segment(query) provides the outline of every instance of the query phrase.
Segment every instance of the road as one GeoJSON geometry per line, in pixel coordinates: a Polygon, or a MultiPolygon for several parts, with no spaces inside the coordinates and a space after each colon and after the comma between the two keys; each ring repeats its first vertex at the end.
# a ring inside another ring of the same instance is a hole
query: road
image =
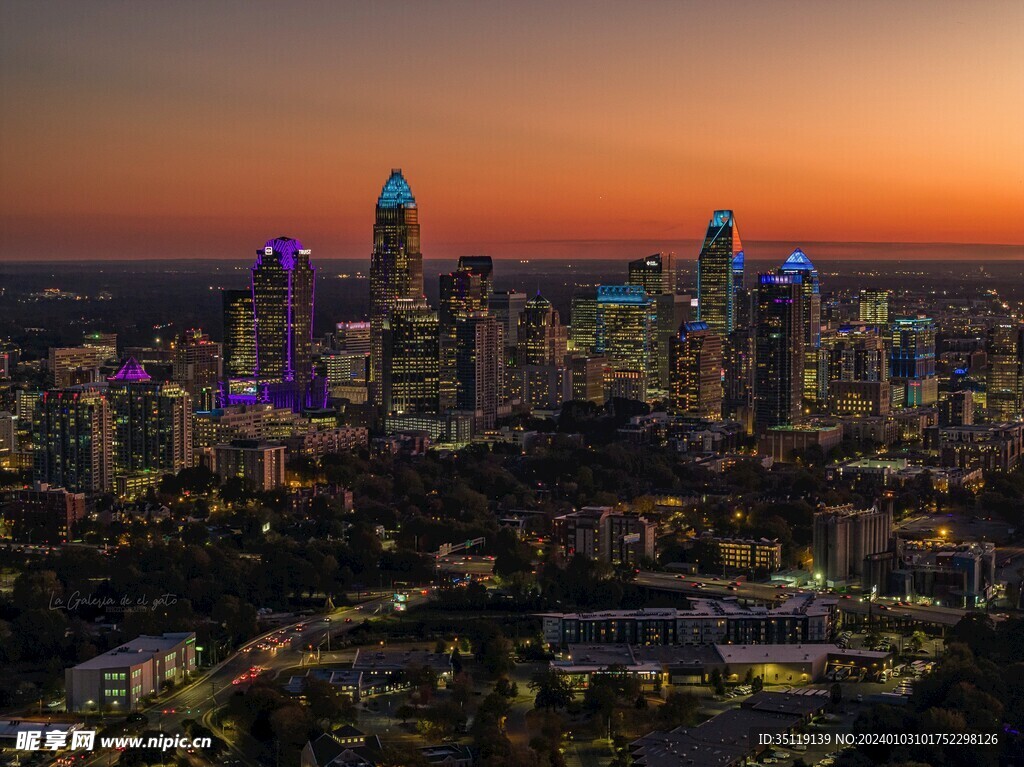
{"type": "MultiPolygon", "coordinates": [[[[254,666],[264,667],[269,675],[282,669],[301,665],[305,659],[303,654],[286,645],[280,648],[259,649],[271,636],[283,634],[294,639],[297,646],[302,647],[325,645],[328,628],[332,637],[346,632],[358,624],[358,620],[369,615],[388,602],[390,598],[378,598],[354,607],[346,607],[327,614],[311,616],[265,633],[251,640],[224,661],[207,671],[200,681],[184,688],[143,711],[149,718],[149,727],[171,734],[183,732],[183,722],[188,719],[200,720],[213,709],[224,704],[234,691],[245,688],[245,684],[235,685],[232,682],[254,666]]],[[[107,765],[109,760],[109,754],[98,753],[92,758],[81,765],[107,765]]],[[[256,765],[249,754],[244,753],[232,745],[233,756],[245,764],[256,765]]]]}
{"type": "MultiPolygon", "coordinates": [[[[714,598],[733,597],[743,601],[778,603],[782,597],[810,594],[813,590],[788,587],[780,588],[776,585],[735,581],[727,577],[706,576],[642,571],[634,577],[636,584],[659,590],[680,593],[692,597],[714,598]]],[[[953,608],[921,605],[898,606],[895,599],[876,597],[870,607],[871,614],[884,618],[897,619],[904,618],[918,622],[947,627],[953,626],[966,614],[965,610],[953,608]]],[[[844,595],[821,593],[822,597],[836,599],[840,611],[860,615],[868,615],[869,604],[858,597],[848,597],[844,595]]]]}

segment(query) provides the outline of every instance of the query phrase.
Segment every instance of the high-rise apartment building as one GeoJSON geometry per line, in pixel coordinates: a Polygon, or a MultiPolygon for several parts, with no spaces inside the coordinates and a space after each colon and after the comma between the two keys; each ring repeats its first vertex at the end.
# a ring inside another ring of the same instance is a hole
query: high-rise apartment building
{"type": "Polygon", "coordinates": [[[378,198],[376,209],[370,270],[371,374],[370,386],[375,405],[383,403],[383,393],[379,385],[382,375],[383,354],[382,337],[385,320],[399,299],[418,300],[424,296],[417,203],[400,169],[393,169],[378,198]]]}
{"type": "Polygon", "coordinates": [[[153,381],[136,359],[130,358],[115,375],[108,379],[107,397],[113,422],[113,468],[116,476],[131,476],[139,474],[173,474],[193,464],[192,437],[192,410],[190,397],[178,384],[153,381]]]}
{"type": "Polygon", "coordinates": [[[383,343],[382,389],[385,412],[389,414],[426,413],[438,413],[439,395],[439,331],[438,314],[430,309],[424,300],[399,299],[393,306],[384,322],[382,339],[383,343]]]}
{"type": "Polygon", "coordinates": [[[98,388],[77,387],[72,389],[52,390],[43,393],[33,412],[34,480],[56,487],[62,487],[72,492],[99,493],[109,491],[112,486],[113,431],[111,413],[107,399],[98,388]]]}
{"type": "Polygon", "coordinates": [[[673,413],[717,420],[722,418],[722,384],[721,380],[723,353],[721,337],[711,332],[706,322],[685,322],[670,342],[670,365],[669,398],[670,408],[673,413]]]}
{"type": "Polygon", "coordinates": [[[698,287],[698,319],[707,323],[710,330],[723,337],[735,329],[734,263],[737,256],[744,250],[732,210],[718,210],[713,213],[698,259],[697,269],[698,287]]]}
{"type": "Polygon", "coordinates": [[[819,375],[819,351],[821,344],[821,308],[819,274],[811,261],[801,249],[797,248],[789,256],[779,269],[779,274],[785,275],[792,274],[801,275],[802,295],[801,304],[804,354],[803,385],[803,398],[811,403],[826,399],[826,383],[823,377],[819,375]]]}
{"type": "Polygon", "coordinates": [[[909,407],[914,407],[934,405],[938,399],[938,382],[935,374],[936,352],[936,323],[930,318],[920,316],[896,318],[891,324],[890,372],[893,384],[905,393],[903,401],[897,404],[909,407]]]}
{"type": "Polygon", "coordinates": [[[502,328],[494,318],[485,312],[475,312],[456,320],[456,409],[473,415],[475,431],[493,428],[502,396],[504,363],[502,328]]]}
{"type": "Polygon", "coordinates": [[[256,345],[256,364],[255,377],[260,385],[280,393],[271,396],[280,404],[289,406],[297,411],[308,405],[312,389],[312,340],[315,270],[309,263],[310,250],[304,248],[298,240],[283,236],[268,241],[257,253],[257,259],[251,271],[256,345]]]}
{"type": "Polygon", "coordinates": [[[775,275],[762,273],[758,279],[757,321],[755,335],[754,418],[757,431],[762,433],[772,427],[794,424],[801,412],[804,362],[802,308],[803,291],[802,274],[775,275]]]}
{"type": "Polygon", "coordinates": [[[222,290],[223,318],[223,373],[225,377],[235,379],[254,378],[256,369],[256,343],[255,316],[253,308],[253,292],[251,288],[242,290],[222,290]]]}

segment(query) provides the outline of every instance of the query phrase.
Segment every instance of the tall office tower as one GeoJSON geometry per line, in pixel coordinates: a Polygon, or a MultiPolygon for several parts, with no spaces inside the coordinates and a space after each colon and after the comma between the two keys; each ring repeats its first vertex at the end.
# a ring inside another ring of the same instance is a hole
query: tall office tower
{"type": "Polygon", "coordinates": [[[676,333],[681,321],[675,293],[674,255],[660,253],[629,262],[628,274],[628,284],[643,287],[652,304],[652,332],[650,342],[651,367],[649,384],[653,389],[667,390],[669,386],[669,343],[676,333]]]}
{"type": "Polygon", "coordinates": [[[571,374],[571,394],[573,400],[587,401],[602,406],[606,401],[606,381],[609,377],[610,371],[606,358],[602,356],[587,356],[571,355],[569,361],[569,366],[571,374]]]}
{"type": "Polygon", "coordinates": [[[478,431],[493,428],[497,417],[498,406],[502,399],[504,366],[503,361],[503,341],[502,328],[494,318],[485,312],[475,312],[456,320],[456,409],[472,414],[474,423],[474,429],[478,431]]]}
{"type": "Polygon", "coordinates": [[[889,321],[889,305],[890,291],[882,289],[862,289],[859,294],[859,321],[880,328],[887,328],[889,321]]]}
{"type": "Polygon", "coordinates": [[[746,324],[749,325],[752,318],[749,315],[749,294],[745,286],[745,252],[741,250],[734,256],[732,265],[733,279],[734,311],[735,327],[742,327],[746,324]],[[745,324],[741,315],[743,311],[742,303],[745,296],[747,303],[747,316],[745,324]]]}
{"type": "Polygon", "coordinates": [[[189,394],[176,384],[154,381],[134,358],[129,358],[117,373],[108,379],[107,397],[113,421],[113,467],[116,476],[130,476],[144,473],[173,474],[192,465],[192,409],[189,394]]]}
{"type": "Polygon", "coordinates": [[[488,307],[488,296],[491,268],[489,263],[478,269],[465,263],[461,258],[458,269],[452,273],[439,275],[439,285],[440,379],[439,397],[441,412],[455,408],[456,388],[455,358],[456,354],[456,324],[458,319],[474,313],[486,312],[488,307]]]}
{"type": "Polygon", "coordinates": [[[628,284],[642,286],[648,295],[674,294],[676,289],[676,278],[674,264],[674,253],[657,253],[640,259],[630,261],[628,267],[628,284]]]}
{"type": "Polygon", "coordinates": [[[74,385],[92,383],[99,380],[99,369],[106,359],[105,351],[92,347],[50,347],[48,355],[48,369],[50,380],[54,388],[66,388],[74,385]]]}
{"type": "Polygon", "coordinates": [[[698,258],[697,270],[698,284],[698,319],[707,323],[710,330],[723,337],[735,329],[734,280],[733,265],[739,253],[744,251],[732,210],[717,210],[708,225],[704,242],[698,258]]]}
{"type": "Polygon", "coordinates": [[[595,352],[606,356],[613,370],[628,371],[641,375],[646,380],[641,390],[646,391],[646,382],[650,377],[652,362],[650,351],[650,342],[652,331],[651,301],[642,287],[631,285],[599,286],[597,295],[596,339],[595,352]]]}
{"type": "Polygon", "coordinates": [[[113,430],[110,409],[106,398],[97,388],[84,388],[53,390],[43,393],[33,413],[34,480],[75,492],[102,493],[112,489],[113,430]]]}
{"type": "Polygon", "coordinates": [[[755,345],[754,421],[757,432],[761,433],[772,427],[792,424],[800,416],[802,400],[804,360],[802,310],[803,291],[802,274],[775,275],[761,273],[758,284],[758,306],[755,345]]]}
{"type": "Polygon", "coordinates": [[[117,359],[117,333],[92,332],[83,335],[83,347],[94,349],[101,353],[104,357],[104,361],[117,359]]]}
{"type": "Polygon", "coordinates": [[[253,309],[253,294],[251,288],[242,290],[222,290],[223,316],[223,371],[226,378],[251,378],[255,376],[256,364],[256,344],[255,317],[253,309]]]}
{"type": "Polygon", "coordinates": [[[988,331],[987,345],[988,365],[986,379],[988,421],[994,422],[1022,420],[1022,380],[1024,376],[1024,328],[1013,318],[999,318],[988,331]]]}
{"type": "Polygon", "coordinates": [[[252,269],[252,288],[256,335],[256,378],[259,383],[280,391],[280,395],[270,397],[279,404],[297,411],[310,404],[308,399],[312,390],[312,340],[315,270],[309,263],[310,251],[295,239],[284,236],[267,241],[263,249],[257,251],[257,259],[252,269]]]}
{"type": "Polygon", "coordinates": [[[687,322],[680,327],[678,333],[670,342],[670,408],[672,413],[716,420],[721,420],[723,394],[721,376],[723,361],[723,350],[721,337],[711,332],[705,322],[687,322]]]}
{"type": "Polygon", "coordinates": [[[425,300],[399,299],[392,308],[384,322],[382,380],[383,404],[387,414],[438,413],[439,393],[439,329],[438,314],[430,309],[425,300]]]}
{"type": "Polygon", "coordinates": [[[592,292],[572,296],[569,338],[571,348],[575,352],[588,355],[594,352],[597,344],[597,303],[596,294],[592,292]]]}
{"type": "Polygon", "coordinates": [[[527,297],[525,293],[514,289],[503,291],[494,291],[489,295],[487,308],[503,328],[503,336],[506,347],[514,345],[517,341],[517,333],[519,318],[526,305],[527,297]]]}
{"type": "Polygon", "coordinates": [[[199,410],[211,410],[214,406],[218,383],[222,375],[222,345],[213,341],[199,329],[192,329],[184,332],[175,344],[173,352],[173,365],[172,380],[180,385],[191,397],[193,407],[199,410]]]}
{"type": "Polygon", "coordinates": [[[905,389],[905,399],[897,404],[909,407],[929,406],[936,403],[938,398],[938,387],[935,373],[936,351],[936,323],[930,318],[919,316],[915,318],[896,318],[891,327],[890,375],[894,385],[905,389]]]}
{"type": "Polygon", "coordinates": [[[818,271],[803,251],[797,247],[790,255],[778,270],[781,275],[800,275],[802,279],[802,318],[804,353],[803,390],[803,398],[809,402],[817,402],[826,399],[826,383],[819,373],[822,369],[819,365],[819,351],[821,344],[821,311],[819,277],[818,271]]]}
{"type": "Polygon", "coordinates": [[[559,313],[550,302],[539,293],[527,302],[519,319],[517,331],[517,363],[521,368],[530,365],[564,365],[567,345],[566,327],[561,324],[559,313]]]}
{"type": "Polygon", "coordinates": [[[889,381],[889,368],[884,339],[875,326],[859,324],[857,325],[843,325],[823,340],[823,348],[827,363],[827,373],[828,381],[889,381]]]}
{"type": "Polygon", "coordinates": [[[813,541],[812,547],[815,578],[819,585],[837,585],[860,577],[866,572],[865,561],[872,555],[889,551],[893,530],[893,520],[891,507],[879,508],[857,509],[852,505],[829,507],[821,506],[814,516],[812,537],[813,541]]]}
{"type": "MultiPolygon", "coordinates": [[[[755,355],[755,332],[752,326],[736,328],[725,340],[723,346],[723,415],[727,418],[740,422],[748,434],[753,432],[753,418],[755,355]]],[[[752,293],[756,295],[756,291],[748,291],[752,293]]]]}
{"type": "Polygon", "coordinates": [[[382,336],[385,319],[400,298],[416,300],[424,296],[417,203],[400,169],[393,169],[377,200],[370,270],[371,373],[371,395],[375,404],[383,404],[383,393],[377,382],[381,381],[383,357],[382,336]]]}

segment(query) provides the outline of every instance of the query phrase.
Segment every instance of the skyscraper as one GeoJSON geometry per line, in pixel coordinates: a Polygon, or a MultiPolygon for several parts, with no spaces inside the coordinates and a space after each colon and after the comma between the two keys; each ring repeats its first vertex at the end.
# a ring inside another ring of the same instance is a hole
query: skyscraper
{"type": "Polygon", "coordinates": [[[561,324],[559,313],[548,300],[539,293],[527,302],[520,316],[517,331],[517,362],[519,366],[534,365],[562,365],[566,354],[567,342],[566,328],[561,324]]]}
{"type": "Polygon", "coordinates": [[[222,290],[224,336],[223,337],[223,372],[227,378],[251,378],[255,376],[256,362],[256,338],[253,305],[253,294],[251,288],[243,290],[222,290]]]}
{"type": "Polygon", "coordinates": [[[802,274],[761,274],[758,279],[757,320],[755,334],[754,420],[757,431],[762,433],[769,428],[792,424],[800,416],[802,396],[804,360],[802,310],[803,291],[802,274]]]}
{"type": "Polygon", "coordinates": [[[77,387],[73,389],[53,390],[44,392],[33,413],[34,480],[76,492],[98,493],[109,491],[112,487],[113,432],[109,405],[103,393],[95,388],[77,387]]]}
{"type": "Polygon", "coordinates": [[[819,354],[821,342],[821,311],[819,277],[818,271],[803,251],[797,247],[790,255],[778,270],[780,274],[797,274],[802,276],[802,318],[804,351],[803,398],[810,402],[816,402],[826,397],[826,386],[823,376],[819,376],[819,354]]]}
{"type": "Polygon", "coordinates": [[[456,409],[473,414],[475,430],[491,429],[495,424],[499,404],[502,399],[503,375],[503,343],[501,327],[493,317],[484,312],[474,312],[456,320],[456,409]]]}
{"type": "Polygon", "coordinates": [[[1024,327],[1012,318],[1000,318],[994,322],[988,333],[987,343],[988,365],[986,380],[986,404],[989,420],[994,422],[1020,420],[1022,412],[1022,390],[1024,382],[1024,327]]]}
{"type": "Polygon", "coordinates": [[[256,364],[255,377],[263,390],[280,392],[269,396],[277,405],[288,406],[297,411],[309,404],[308,399],[312,389],[312,339],[315,271],[309,262],[310,251],[294,238],[283,236],[267,241],[263,249],[257,251],[257,258],[252,270],[252,287],[256,345],[256,364]]]}
{"type": "Polygon", "coordinates": [[[674,253],[656,253],[646,257],[630,261],[628,267],[628,284],[642,286],[648,295],[670,294],[675,293],[676,283],[674,267],[674,253]]]}
{"type": "Polygon", "coordinates": [[[698,284],[698,319],[707,323],[710,330],[723,337],[732,332],[735,326],[734,263],[743,248],[732,210],[717,210],[708,225],[704,242],[698,258],[697,270],[698,284]]]}
{"type": "Polygon", "coordinates": [[[107,395],[113,422],[113,465],[115,475],[130,476],[143,473],[172,474],[192,465],[192,411],[190,397],[178,384],[153,381],[140,364],[131,357],[109,381],[107,395]]]}
{"type": "Polygon", "coordinates": [[[595,352],[605,355],[614,370],[631,371],[648,379],[651,371],[650,341],[652,333],[652,320],[651,303],[644,288],[632,285],[605,285],[598,288],[597,297],[596,332],[595,352]]]}
{"type": "Polygon", "coordinates": [[[489,257],[476,257],[469,261],[461,257],[455,272],[440,275],[439,284],[440,380],[440,405],[442,412],[455,407],[456,391],[455,350],[457,320],[473,313],[486,312],[488,308],[488,296],[492,270],[489,257]]]}
{"type": "Polygon", "coordinates": [[[438,314],[430,309],[425,300],[399,299],[392,308],[384,322],[382,342],[384,360],[381,385],[385,411],[389,414],[438,413],[439,393],[439,335],[438,314]]]}
{"type": "Polygon", "coordinates": [[[862,289],[859,294],[859,320],[864,323],[881,328],[887,328],[889,321],[889,291],[882,289],[862,289]]]}
{"type": "Polygon", "coordinates": [[[591,291],[572,296],[569,338],[572,351],[582,354],[589,354],[593,353],[597,343],[597,303],[596,294],[591,291]]]}
{"type": "Polygon", "coordinates": [[[525,307],[527,297],[525,293],[514,289],[500,291],[493,291],[488,297],[488,310],[496,319],[503,328],[504,343],[507,347],[516,343],[519,317],[525,307]]]}
{"type": "Polygon", "coordinates": [[[687,322],[680,327],[678,333],[670,342],[670,365],[669,398],[670,408],[673,413],[716,420],[721,419],[723,394],[721,378],[723,358],[722,339],[710,331],[705,322],[687,322]]]}
{"type": "Polygon", "coordinates": [[[383,404],[383,394],[379,385],[382,375],[383,352],[382,335],[386,318],[399,299],[417,300],[424,296],[417,203],[400,169],[393,169],[377,200],[370,270],[371,374],[370,387],[374,403],[383,404]]]}
{"type": "Polygon", "coordinates": [[[930,318],[919,316],[898,318],[891,324],[890,374],[895,387],[905,392],[903,401],[894,404],[909,407],[934,405],[938,398],[938,384],[935,374],[936,352],[936,323],[930,318]]]}
{"type": "Polygon", "coordinates": [[[172,380],[180,385],[190,396],[194,407],[198,410],[208,410],[214,407],[218,383],[222,375],[222,345],[213,341],[199,329],[186,330],[176,341],[174,349],[172,380]]]}

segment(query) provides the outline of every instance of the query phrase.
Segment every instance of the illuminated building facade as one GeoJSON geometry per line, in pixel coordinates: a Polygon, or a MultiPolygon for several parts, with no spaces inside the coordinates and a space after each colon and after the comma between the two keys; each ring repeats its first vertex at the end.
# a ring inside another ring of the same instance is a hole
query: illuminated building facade
{"type": "Polygon", "coordinates": [[[571,304],[571,324],[569,334],[570,347],[576,352],[583,354],[592,354],[596,348],[597,340],[597,299],[595,293],[586,293],[573,296],[571,304]]]}
{"type": "Polygon", "coordinates": [[[439,275],[439,309],[438,313],[440,337],[440,406],[442,411],[452,409],[455,405],[457,384],[456,379],[456,331],[457,321],[474,313],[487,312],[492,270],[490,257],[464,257],[459,260],[458,268],[452,273],[439,275]]]}
{"type": "MultiPolygon", "coordinates": [[[[645,379],[649,378],[652,366],[650,342],[653,322],[651,301],[642,287],[631,285],[607,285],[598,287],[597,298],[596,331],[595,352],[606,356],[613,369],[641,374],[645,379]]],[[[641,400],[646,399],[646,382],[644,388],[645,393],[641,400]]]]}
{"type": "Polygon", "coordinates": [[[224,360],[223,371],[226,378],[254,378],[256,367],[256,346],[255,317],[253,309],[253,294],[251,289],[244,290],[222,290],[224,336],[223,347],[224,360]]]}
{"type": "Polygon", "coordinates": [[[803,383],[803,398],[811,403],[825,399],[826,395],[825,381],[819,374],[819,351],[821,344],[821,310],[819,274],[811,261],[801,249],[796,248],[778,270],[781,275],[801,275],[802,295],[801,305],[804,354],[803,383]]]}
{"type": "Polygon", "coordinates": [[[698,259],[697,269],[698,285],[698,319],[707,323],[712,331],[723,337],[735,329],[734,280],[733,266],[737,256],[744,250],[732,210],[718,210],[713,213],[698,259]]]}
{"type": "Polygon", "coordinates": [[[860,322],[877,327],[884,330],[889,326],[889,309],[890,291],[882,289],[862,289],[859,294],[859,318],[860,322]]]}
{"type": "Polygon", "coordinates": [[[219,381],[223,374],[222,344],[213,342],[200,328],[186,331],[176,342],[173,352],[173,367],[172,380],[183,388],[191,397],[193,408],[201,410],[208,410],[214,406],[219,381]]]}
{"type": "Polygon", "coordinates": [[[994,323],[988,332],[987,345],[988,365],[986,377],[986,404],[989,420],[996,422],[1020,420],[1022,415],[1022,379],[1024,379],[1024,328],[1012,318],[1002,318],[994,323]]]}
{"type": "Polygon", "coordinates": [[[113,463],[115,475],[160,474],[173,474],[192,465],[193,454],[192,437],[192,410],[190,396],[178,384],[153,381],[135,358],[130,358],[115,375],[108,379],[107,395],[113,422],[113,463]]]}
{"type": "Polygon", "coordinates": [[[628,265],[628,284],[637,285],[643,288],[648,295],[675,294],[676,278],[674,267],[674,253],[657,253],[643,258],[630,261],[628,265]]]}
{"type": "Polygon", "coordinates": [[[561,325],[559,313],[550,302],[538,293],[535,297],[527,301],[519,318],[517,333],[517,362],[520,366],[533,365],[561,365],[564,361],[567,345],[567,335],[565,326],[561,325]]]}
{"type": "Polygon", "coordinates": [[[53,390],[43,393],[33,412],[34,480],[56,487],[62,487],[72,492],[99,493],[109,491],[112,486],[113,430],[109,402],[99,389],[84,388],[53,390]]]}
{"type": "Polygon", "coordinates": [[[439,392],[439,332],[438,315],[428,307],[424,300],[399,299],[392,308],[384,322],[382,339],[384,361],[381,386],[384,397],[383,404],[386,412],[390,414],[419,413],[434,413],[438,412],[439,392]]]}
{"type": "Polygon", "coordinates": [[[503,340],[501,327],[495,319],[485,312],[475,312],[456,320],[456,409],[473,415],[475,431],[493,428],[497,417],[498,406],[502,399],[503,377],[503,340]]]}
{"type": "Polygon", "coordinates": [[[501,291],[493,291],[488,298],[488,310],[496,319],[503,328],[503,335],[506,346],[516,343],[519,317],[525,307],[527,300],[527,295],[520,291],[512,289],[501,291]]]}
{"type": "Polygon", "coordinates": [[[268,241],[257,253],[257,258],[252,269],[252,287],[256,348],[255,380],[263,400],[290,407],[297,411],[312,404],[313,382],[312,353],[312,330],[314,306],[314,269],[309,262],[310,251],[295,239],[283,236],[268,241]]]}
{"type": "Polygon", "coordinates": [[[725,569],[742,571],[763,570],[773,572],[782,568],[782,545],[778,540],[758,539],[713,538],[708,541],[717,551],[722,565],[725,569]]]}
{"type": "Polygon", "coordinates": [[[758,284],[758,308],[755,335],[754,418],[757,431],[764,432],[770,428],[794,423],[800,415],[803,389],[803,372],[804,362],[802,308],[803,291],[802,274],[775,275],[761,273],[758,284]]]}
{"type": "Polygon", "coordinates": [[[936,324],[931,318],[919,317],[896,318],[891,327],[890,372],[894,385],[898,384],[905,392],[904,400],[900,404],[908,407],[933,406],[938,400],[938,383],[935,373],[936,351],[936,324]]]}
{"type": "Polygon", "coordinates": [[[677,335],[670,340],[669,351],[670,361],[669,400],[671,413],[718,420],[722,418],[722,388],[721,377],[723,354],[721,337],[711,331],[704,321],[683,323],[677,335]]]}
{"type": "Polygon", "coordinates": [[[378,384],[382,377],[384,322],[399,299],[418,300],[424,296],[417,203],[400,169],[393,169],[377,200],[370,270],[371,374],[370,386],[374,403],[383,404],[383,393],[378,384]]]}

